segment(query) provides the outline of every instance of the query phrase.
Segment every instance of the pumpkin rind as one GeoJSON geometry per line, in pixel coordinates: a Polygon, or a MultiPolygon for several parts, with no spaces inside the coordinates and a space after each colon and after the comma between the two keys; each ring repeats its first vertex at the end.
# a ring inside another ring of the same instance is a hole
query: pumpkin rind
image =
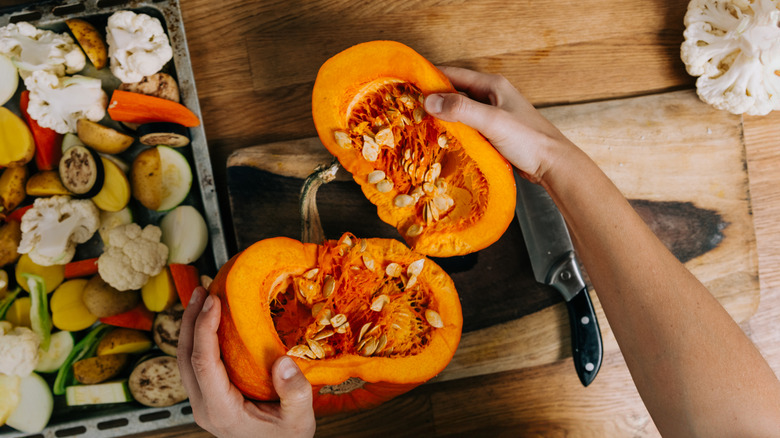
{"type": "MultiPolygon", "coordinates": [[[[448,364],[456,350],[462,330],[462,319],[460,303],[452,281],[445,272],[431,261],[411,251],[398,241],[387,239],[360,239],[360,248],[351,248],[343,260],[355,261],[353,254],[361,254],[375,261],[374,275],[393,261],[407,265],[413,261],[424,260],[422,272],[415,276],[418,285],[392,296],[394,300],[401,300],[404,294],[423,290],[429,297],[428,306],[436,310],[444,322],[441,328],[427,327],[424,335],[426,342],[414,355],[389,349],[368,357],[343,346],[356,345],[357,326],[337,341],[335,335],[330,339],[341,351],[330,357],[317,358],[293,357],[313,387],[315,412],[320,415],[373,407],[411,389],[435,376],[448,364]],[[342,393],[337,386],[346,381],[356,382],[355,388],[342,393]]],[[[278,237],[257,242],[230,260],[220,271],[210,287],[210,292],[219,296],[223,304],[218,334],[223,358],[230,379],[247,397],[260,400],[272,400],[277,398],[272,385],[270,370],[273,363],[279,356],[289,353],[294,345],[285,345],[272,314],[280,315],[279,299],[285,300],[290,293],[302,300],[287,283],[288,279],[297,279],[316,268],[329,266],[334,250],[342,251],[344,244],[332,240],[324,246],[302,243],[288,238],[278,237]]],[[[355,302],[365,310],[368,302],[357,302],[377,290],[352,292],[351,286],[339,285],[328,303],[336,308],[336,298],[349,301],[342,308],[346,309],[355,302]]],[[[352,278],[356,270],[340,259],[333,262],[333,272],[344,270],[343,278],[352,278]]],[[[306,304],[296,301],[292,306],[305,309],[306,304]]],[[[306,325],[316,320],[309,311],[306,325]]],[[[393,339],[389,328],[382,326],[389,338],[393,339]]],[[[389,307],[385,318],[394,318],[389,307]]],[[[289,323],[287,316],[275,316],[289,323]]]]}
{"type": "Polygon", "coordinates": [[[427,255],[444,257],[465,254],[485,248],[501,237],[514,217],[515,185],[511,166],[479,132],[465,125],[438,120],[422,112],[420,119],[409,120],[404,113],[399,124],[394,106],[378,108],[376,96],[384,96],[384,100],[403,99],[403,104],[417,112],[422,106],[421,97],[433,93],[456,92],[445,75],[423,57],[405,45],[391,41],[374,41],[353,46],[326,61],[320,69],[314,87],[312,99],[313,119],[322,143],[353,176],[367,198],[377,206],[377,213],[384,222],[394,226],[414,250],[427,255]],[[407,143],[394,143],[395,139],[406,140],[405,134],[422,130],[428,133],[440,132],[454,144],[451,151],[432,151],[407,143]],[[420,176],[435,163],[439,163],[440,179],[452,185],[436,191],[415,192],[412,188],[424,187],[423,179],[438,187],[436,177],[420,176]],[[379,114],[372,126],[361,126],[355,118],[368,106],[379,114]],[[387,175],[386,181],[373,182],[378,170],[387,175]],[[426,158],[413,154],[407,159],[400,153],[410,149],[426,158]],[[413,186],[398,185],[402,177],[411,180],[413,186]],[[378,142],[379,157],[375,159],[372,141],[378,142]],[[403,196],[396,202],[398,195],[413,195],[413,202],[403,196]],[[358,133],[364,130],[371,139],[362,138],[358,133]],[[430,202],[442,198],[440,203],[430,202]],[[388,129],[390,140],[386,140],[388,129]]]}

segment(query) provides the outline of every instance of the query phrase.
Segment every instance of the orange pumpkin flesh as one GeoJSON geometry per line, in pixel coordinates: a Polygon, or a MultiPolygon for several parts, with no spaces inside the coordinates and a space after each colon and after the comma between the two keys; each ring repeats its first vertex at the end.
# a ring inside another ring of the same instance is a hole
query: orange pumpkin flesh
{"type": "Polygon", "coordinates": [[[450,362],[460,340],[462,321],[460,304],[451,278],[433,262],[411,251],[398,241],[387,239],[358,239],[346,233],[339,241],[327,241],[321,246],[279,237],[257,242],[229,261],[219,272],[209,290],[222,300],[222,317],[218,331],[223,360],[231,380],[247,397],[262,400],[276,399],[269,370],[275,359],[284,354],[292,356],[313,386],[315,412],[319,415],[373,407],[434,377],[450,362]]]}
{"type": "Polygon", "coordinates": [[[390,41],[375,41],[357,45],[338,54],[323,64],[315,82],[312,101],[314,123],[323,144],[353,176],[367,198],[376,205],[379,217],[396,228],[414,250],[427,255],[443,257],[470,253],[489,246],[504,233],[514,216],[515,186],[511,166],[480,133],[462,124],[446,122],[428,115],[423,108],[424,96],[434,93],[455,91],[448,79],[428,61],[405,45],[390,41]]]}

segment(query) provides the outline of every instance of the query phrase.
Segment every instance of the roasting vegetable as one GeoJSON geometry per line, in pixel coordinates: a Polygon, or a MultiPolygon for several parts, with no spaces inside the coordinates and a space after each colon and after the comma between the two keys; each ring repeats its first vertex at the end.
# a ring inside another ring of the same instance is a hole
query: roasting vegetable
{"type": "Polygon", "coordinates": [[[97,29],[93,25],[86,21],[79,19],[68,19],[66,23],[76,40],[96,69],[101,70],[107,63],[107,50],[106,45],[97,29]]]}
{"type": "Polygon", "coordinates": [[[85,287],[83,298],[85,305],[91,314],[95,315],[100,318],[108,317],[120,314],[128,311],[134,308],[141,301],[138,290],[119,291],[104,281],[100,275],[95,275],[90,279],[85,287]]]}
{"type": "Polygon", "coordinates": [[[168,255],[168,248],[160,242],[161,232],[159,228],[153,225],[148,225],[142,229],[139,225],[132,223],[114,228],[107,233],[110,243],[99,258],[98,265],[100,276],[113,287],[119,290],[133,290],[140,289],[148,281],[150,277],[158,274],[165,266],[168,255]]]}
{"type": "Polygon", "coordinates": [[[29,290],[31,301],[30,320],[32,329],[41,338],[40,348],[46,352],[49,347],[51,339],[52,321],[49,311],[48,300],[45,283],[43,278],[34,274],[22,273],[22,277],[26,280],[29,290]]]}
{"type": "Polygon", "coordinates": [[[187,394],[182,383],[176,358],[168,356],[161,356],[147,360],[136,366],[130,376],[128,383],[133,398],[140,403],[147,406],[160,407],[170,406],[187,399],[187,394]]]}
{"type": "Polygon", "coordinates": [[[77,133],[80,140],[86,145],[99,152],[110,154],[117,154],[125,151],[133,144],[134,138],[103,125],[86,119],[80,119],[77,123],[77,133]]]}
{"type": "Polygon", "coordinates": [[[180,95],[178,85],[173,77],[166,73],[159,72],[143,78],[138,82],[121,84],[118,88],[119,90],[142,94],[157,97],[175,102],[180,102],[180,95]]]}
{"type": "Polygon", "coordinates": [[[31,374],[37,364],[38,360],[38,354],[40,343],[40,337],[33,331],[26,327],[16,327],[9,331],[0,335],[0,374],[25,377],[31,374]]]}
{"type": "Polygon", "coordinates": [[[104,185],[105,175],[105,169],[101,157],[93,150],[85,146],[74,145],[64,152],[59,165],[59,173],[61,181],[65,187],[77,197],[82,198],[89,198],[98,194],[104,185]]]}
{"type": "Polygon", "coordinates": [[[21,227],[19,222],[11,221],[0,225],[0,266],[4,266],[14,262],[19,259],[19,254],[17,250],[19,244],[21,240],[21,227]]]}
{"type": "Polygon", "coordinates": [[[0,393],[4,396],[0,398],[0,427],[4,424],[11,413],[15,411],[20,402],[21,396],[20,392],[21,378],[17,376],[11,376],[3,374],[0,374],[0,393]]]}
{"type": "Polygon", "coordinates": [[[48,350],[39,349],[39,359],[34,371],[44,373],[49,373],[56,372],[62,365],[70,354],[74,346],[74,339],[72,333],[68,331],[60,331],[51,335],[51,341],[48,350]]]}
{"type": "Polygon", "coordinates": [[[4,27],[0,28],[0,54],[7,56],[18,69],[20,77],[26,79],[35,71],[49,72],[57,77],[78,72],[83,69],[86,63],[85,56],[70,36],[66,33],[57,33],[47,30],[39,29],[27,22],[10,23],[4,27]]]}
{"type": "Polygon", "coordinates": [[[92,198],[95,205],[103,211],[117,212],[123,209],[128,205],[131,195],[131,190],[130,183],[126,175],[112,159],[101,157],[105,174],[103,185],[99,193],[92,198]]]}
{"type": "Polygon", "coordinates": [[[16,409],[8,418],[6,422],[7,425],[27,434],[41,432],[47,425],[53,410],[53,399],[52,392],[44,379],[37,374],[33,373],[21,379],[20,388],[20,401],[16,409]]]}
{"type": "Polygon", "coordinates": [[[54,170],[44,170],[33,175],[29,178],[25,187],[27,194],[31,196],[42,197],[55,196],[59,195],[68,196],[74,195],[62,184],[58,171],[54,170]]]}
{"type": "Polygon", "coordinates": [[[194,262],[202,255],[208,243],[208,230],[205,221],[200,213],[192,206],[185,205],[177,207],[171,211],[161,220],[160,225],[162,232],[162,242],[169,248],[168,263],[187,264],[194,262]]]}
{"type": "Polygon", "coordinates": [[[29,101],[29,91],[25,90],[21,94],[19,107],[23,117],[31,131],[36,146],[35,161],[36,165],[39,170],[51,170],[56,168],[62,155],[61,143],[62,141],[62,135],[51,129],[40,126],[28,113],[29,101]]]}
{"type": "Polygon", "coordinates": [[[68,279],[92,276],[98,273],[97,262],[98,258],[92,258],[70,262],[65,265],[64,273],[64,277],[68,279]]]}
{"type": "Polygon", "coordinates": [[[143,303],[151,312],[159,312],[164,310],[173,304],[177,298],[176,289],[169,269],[166,265],[157,275],[151,277],[147,283],[142,287],[141,292],[143,303]]]}
{"type": "Polygon", "coordinates": [[[34,158],[35,150],[35,144],[31,132],[22,119],[17,116],[8,109],[4,107],[0,107],[0,167],[16,167],[23,166],[34,158]]]}
{"type": "Polygon", "coordinates": [[[77,132],[77,120],[84,118],[94,121],[98,121],[104,118],[107,96],[103,90],[100,79],[77,75],[60,78],[50,73],[43,71],[37,71],[25,80],[25,86],[30,92],[29,114],[40,126],[52,129],[59,133],[77,132]]]}
{"type": "Polygon", "coordinates": [[[101,404],[128,402],[133,400],[126,381],[113,382],[90,385],[86,385],[70,386],[66,388],[66,403],[70,406],[101,404]]]}
{"type": "Polygon", "coordinates": [[[187,128],[179,124],[166,122],[156,122],[141,125],[138,129],[139,141],[143,144],[152,146],[163,145],[173,147],[182,147],[188,145],[190,141],[187,128]]]}
{"type": "Polygon", "coordinates": [[[117,121],[143,124],[153,122],[172,122],[188,127],[200,126],[200,121],[196,115],[182,104],[161,98],[119,90],[115,90],[109,100],[108,113],[113,120],[117,121]]]}
{"type": "Polygon", "coordinates": [[[114,326],[141,330],[150,331],[153,325],[154,313],[150,311],[141,303],[133,309],[124,313],[110,317],[100,318],[101,322],[114,326]]]}
{"type": "Polygon", "coordinates": [[[29,173],[26,166],[20,166],[18,167],[12,167],[2,170],[2,175],[0,175],[0,216],[4,216],[4,214],[13,210],[26,198],[25,187],[26,182],[28,179],[29,173]]]}
{"type": "Polygon", "coordinates": [[[89,282],[85,279],[74,279],[63,282],[53,293],[50,304],[52,315],[52,319],[54,326],[61,330],[78,331],[86,329],[92,326],[98,319],[96,315],[92,314],[86,306],[83,299],[86,285],[89,282]]]}
{"type": "Polygon", "coordinates": [[[177,303],[164,311],[157,314],[154,321],[152,331],[154,342],[163,352],[171,356],[177,356],[177,350],[184,308],[181,303],[177,303]]]}
{"type": "Polygon", "coordinates": [[[65,387],[70,384],[69,382],[72,378],[73,373],[72,366],[74,363],[93,354],[101,338],[110,327],[102,323],[93,329],[80,341],[76,344],[59,370],[53,386],[53,391],[54,395],[63,395],[65,392],[65,387]]]}
{"type": "Polygon", "coordinates": [[[136,354],[145,352],[152,348],[153,344],[147,333],[139,330],[124,328],[115,328],[104,336],[98,345],[96,351],[97,355],[102,355],[121,354],[125,353],[130,354],[136,354]]]}
{"type": "Polygon", "coordinates": [[[94,384],[101,383],[117,376],[123,371],[128,362],[128,354],[110,354],[106,355],[96,356],[80,360],[73,364],[73,371],[75,379],[80,383],[85,384],[94,384]]]}
{"type": "Polygon", "coordinates": [[[151,210],[162,211],[170,210],[183,202],[190,190],[192,183],[192,171],[185,157],[177,151],[169,147],[160,146],[147,149],[138,154],[132,164],[131,175],[132,194],[143,205],[151,210]]]}
{"type": "Polygon", "coordinates": [[[62,282],[64,278],[64,265],[54,265],[46,266],[37,264],[30,258],[28,254],[22,254],[17,262],[15,270],[15,278],[18,285],[30,293],[27,282],[22,275],[25,273],[37,275],[43,278],[46,286],[47,293],[50,293],[58,287],[62,282]]]}
{"type": "Polygon", "coordinates": [[[180,301],[185,308],[186,308],[191,298],[193,292],[196,287],[200,285],[199,273],[197,268],[195,266],[175,263],[171,263],[169,267],[180,301]]]}
{"type": "Polygon", "coordinates": [[[145,14],[139,14],[129,11],[120,11],[111,15],[108,20],[106,40],[109,48],[110,66],[111,72],[123,82],[132,83],[140,81],[144,76],[148,76],[158,72],[172,57],[172,49],[161,23],[158,19],[145,14]]]}
{"type": "MultiPolygon", "coordinates": [[[[19,78],[17,70],[9,58],[1,54],[0,55],[0,106],[4,105],[7,102],[13,97],[18,87],[19,78]]],[[[2,424],[2,417],[0,414],[0,424],[2,424]]]]}

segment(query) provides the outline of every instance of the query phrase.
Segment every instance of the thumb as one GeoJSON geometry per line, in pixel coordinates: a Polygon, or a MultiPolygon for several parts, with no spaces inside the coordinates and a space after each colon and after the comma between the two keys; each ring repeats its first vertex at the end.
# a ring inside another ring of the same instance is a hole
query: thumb
{"type": "Polygon", "coordinates": [[[310,415],[313,419],[312,392],[312,387],[297,365],[290,357],[285,355],[276,360],[272,368],[273,384],[276,391],[280,398],[281,409],[283,417],[297,417],[302,418],[310,415]]]}
{"type": "Polygon", "coordinates": [[[440,119],[451,122],[460,122],[479,131],[486,137],[492,141],[501,139],[504,137],[501,123],[496,122],[504,118],[505,113],[497,107],[475,101],[466,96],[456,93],[442,93],[440,94],[431,94],[425,98],[424,105],[426,112],[440,119]]]}

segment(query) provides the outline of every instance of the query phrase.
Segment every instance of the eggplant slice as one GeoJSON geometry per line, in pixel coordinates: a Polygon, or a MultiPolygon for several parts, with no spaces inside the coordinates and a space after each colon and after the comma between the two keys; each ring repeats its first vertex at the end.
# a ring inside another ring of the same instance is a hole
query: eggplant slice
{"type": "Polygon", "coordinates": [[[59,174],[63,185],[78,198],[91,198],[99,193],[104,183],[104,169],[102,161],[97,152],[85,146],[76,145],[71,147],[64,152],[59,164],[59,174]]]}
{"type": "Polygon", "coordinates": [[[187,146],[190,142],[187,128],[179,124],[167,122],[155,122],[142,125],[138,127],[137,132],[140,142],[145,145],[154,146],[162,145],[172,147],[180,147],[187,146]]]}

